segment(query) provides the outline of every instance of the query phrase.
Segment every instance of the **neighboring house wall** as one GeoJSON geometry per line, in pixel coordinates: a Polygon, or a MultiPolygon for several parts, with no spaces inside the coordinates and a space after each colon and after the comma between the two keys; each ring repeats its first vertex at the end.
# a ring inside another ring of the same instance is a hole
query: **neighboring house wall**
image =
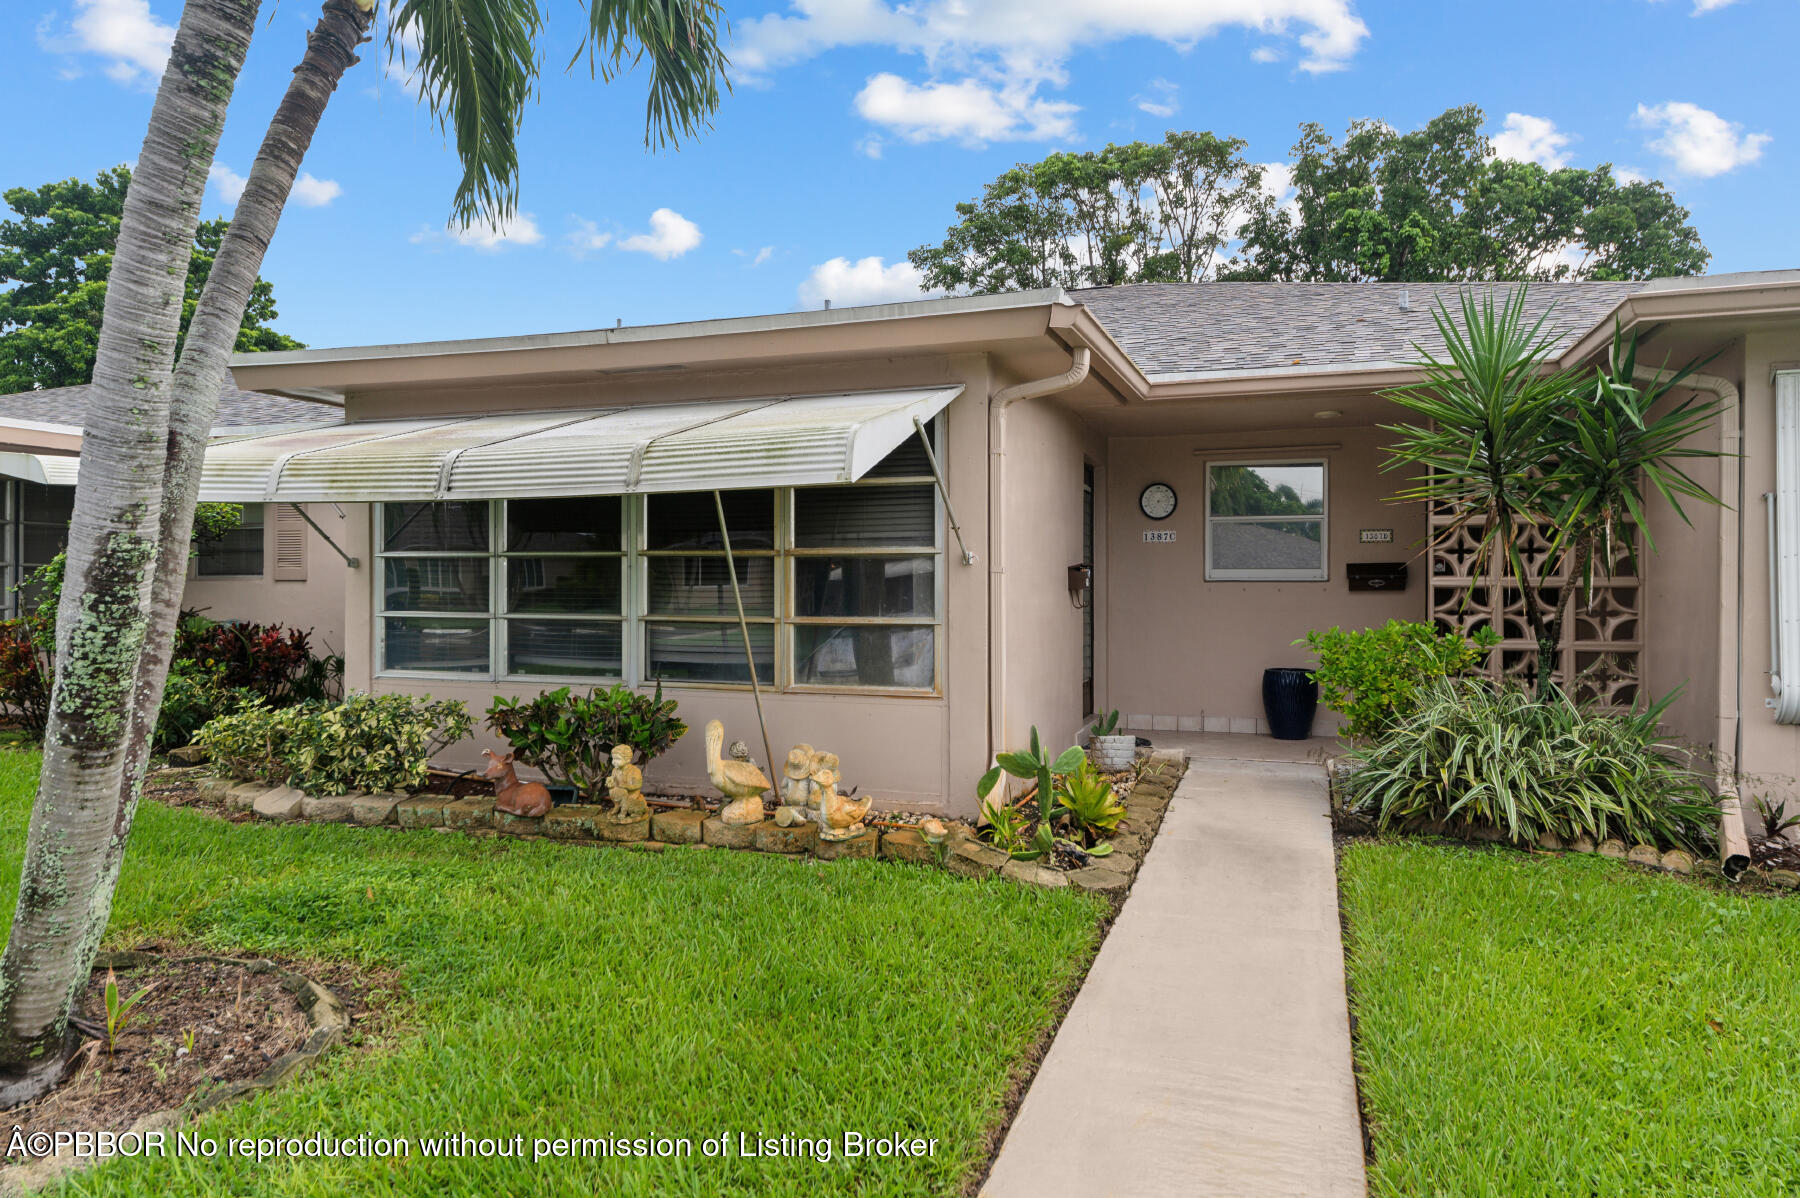
{"type": "Polygon", "coordinates": [[[1741,722],[1743,793],[1779,795],[1793,803],[1800,800],[1800,726],[1776,724],[1765,702],[1773,695],[1770,686],[1771,614],[1769,600],[1768,526],[1763,496],[1775,488],[1773,368],[1800,368],[1800,326],[1791,326],[1748,333],[1744,339],[1742,385],[1744,409],[1741,600],[1743,614],[1739,698],[1741,722]]]}
{"type": "MultiPolygon", "coordinates": [[[[258,574],[201,576],[192,561],[183,598],[183,608],[202,610],[209,618],[295,627],[308,632],[313,653],[322,656],[344,652],[343,596],[347,571],[341,557],[320,539],[320,535],[282,506],[265,505],[262,567],[258,574]]],[[[305,508],[316,522],[342,544],[340,533],[349,525],[332,504],[308,504],[305,508]]]]}
{"type": "MultiPolygon", "coordinates": [[[[1111,439],[1107,449],[1108,554],[1102,584],[1106,589],[1107,685],[1101,708],[1118,708],[1126,725],[1141,731],[1262,731],[1261,679],[1264,668],[1313,665],[1311,653],[1291,643],[1311,629],[1376,627],[1391,619],[1424,619],[1428,581],[1420,551],[1425,533],[1423,505],[1384,502],[1400,484],[1399,476],[1380,472],[1386,435],[1369,426],[1111,439]],[[1206,581],[1206,464],[1211,461],[1326,460],[1329,490],[1327,505],[1328,578],[1323,581],[1206,581]],[[1344,569],[1349,562],[1405,561],[1410,572],[1405,592],[1349,592],[1344,569]],[[1162,522],[1147,519],[1138,504],[1144,486],[1164,481],[1177,491],[1177,510],[1162,522]],[[1392,529],[1391,544],[1360,544],[1361,529],[1392,529]],[[1145,542],[1145,531],[1174,532],[1174,542],[1145,542]],[[1331,450],[1282,448],[1320,443],[1338,444],[1331,450]]],[[[1329,734],[1338,724],[1333,713],[1320,708],[1314,733],[1329,734]]]]}
{"type": "MultiPolygon", "coordinates": [[[[941,459],[965,540],[981,559],[964,566],[946,519],[942,521],[938,570],[944,607],[938,651],[939,694],[879,694],[845,689],[824,693],[766,688],[761,700],[777,765],[792,744],[803,742],[841,754],[843,782],[875,797],[879,808],[975,814],[974,785],[987,763],[986,399],[989,387],[986,357],[970,355],[835,365],[815,371],[745,372],[672,384],[665,375],[606,386],[520,388],[516,394],[487,388],[479,396],[480,410],[600,407],[612,402],[638,402],[962,382],[967,390],[939,417],[941,459]]],[[[346,504],[345,548],[361,564],[346,574],[343,610],[347,688],[461,699],[477,717],[477,734],[443,753],[438,764],[449,769],[472,769],[484,749],[506,747],[481,725],[481,717],[497,694],[523,698],[566,684],[562,679],[429,678],[382,671],[377,662],[375,507],[346,504]]],[[[651,791],[707,791],[702,728],[709,719],[721,719],[728,740],[743,740],[759,764],[767,765],[752,694],[747,686],[668,681],[663,694],[676,700],[691,732],[646,772],[651,791]]],[[[436,390],[412,396],[351,396],[353,418],[366,419],[468,410],[476,404],[468,396],[436,390]]],[[[566,683],[579,689],[610,684],[598,678],[566,683]]]]}

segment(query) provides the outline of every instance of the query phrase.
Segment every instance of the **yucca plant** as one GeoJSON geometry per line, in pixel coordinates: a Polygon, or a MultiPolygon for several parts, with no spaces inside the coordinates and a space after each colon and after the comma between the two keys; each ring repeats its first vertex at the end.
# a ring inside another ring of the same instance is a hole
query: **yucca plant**
{"type": "Polygon", "coordinates": [[[1397,436],[1383,469],[1412,469],[1419,474],[1394,497],[1439,506],[1454,517],[1435,534],[1439,543],[1478,533],[1470,586],[1497,566],[1523,595],[1523,616],[1537,647],[1536,679],[1539,699],[1550,699],[1569,604],[1577,588],[1553,577],[1562,572],[1586,590],[1596,565],[1609,573],[1620,559],[1619,544],[1635,564],[1630,528],[1642,530],[1652,549],[1643,506],[1650,490],[1660,495],[1686,520],[1680,499],[1719,502],[1677,464],[1677,460],[1720,456],[1719,451],[1686,444],[1721,410],[1718,402],[1689,400],[1653,417],[1651,409],[1704,363],[1697,360],[1639,385],[1635,336],[1618,330],[1605,368],[1558,368],[1548,311],[1528,323],[1525,286],[1519,285],[1503,299],[1463,293],[1460,324],[1441,303],[1433,317],[1448,354],[1444,360],[1419,347],[1421,382],[1382,393],[1422,421],[1382,426],[1397,436]],[[1528,554],[1527,541],[1541,534],[1549,551],[1528,554]]]}
{"type": "Polygon", "coordinates": [[[1351,752],[1342,780],[1349,809],[1372,817],[1382,829],[1417,819],[1454,824],[1493,825],[1514,843],[1531,843],[1547,830],[1568,841],[1582,835],[1699,849],[1711,843],[1717,810],[1699,775],[1688,769],[1659,732],[1659,719],[1675,695],[1625,713],[1576,702],[1556,687],[1547,703],[1522,688],[1473,679],[1440,679],[1429,685],[1417,709],[1376,741],[1351,752]]]}

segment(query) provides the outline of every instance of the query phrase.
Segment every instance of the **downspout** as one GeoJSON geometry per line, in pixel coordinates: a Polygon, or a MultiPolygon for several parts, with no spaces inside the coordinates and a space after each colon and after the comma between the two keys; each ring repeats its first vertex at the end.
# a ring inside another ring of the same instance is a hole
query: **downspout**
{"type": "Polygon", "coordinates": [[[1079,385],[1089,374],[1091,351],[1084,345],[1071,350],[1071,368],[1059,374],[1006,387],[990,396],[989,413],[989,629],[990,663],[988,684],[989,736],[989,759],[1006,748],[1006,619],[1005,566],[1008,554],[1004,516],[1005,509],[1006,411],[1017,402],[1057,394],[1079,385]]]}
{"type": "MultiPolygon", "coordinates": [[[[1743,474],[1741,464],[1743,418],[1739,390],[1730,380],[1714,375],[1692,374],[1681,380],[1680,388],[1711,393],[1725,408],[1723,419],[1720,495],[1734,497],[1735,502],[1722,505],[1720,521],[1719,613],[1716,656],[1719,670],[1715,741],[1715,788],[1719,809],[1718,839],[1721,868],[1727,878],[1735,880],[1751,862],[1737,787],[1742,744],[1741,691],[1743,632],[1741,599],[1743,474]]],[[[1634,382],[1651,383],[1663,377],[1653,370],[1641,369],[1634,374],[1634,382]]],[[[1790,602],[1800,598],[1800,587],[1789,588],[1790,602]]],[[[1800,682],[1800,670],[1792,676],[1800,682]]]]}

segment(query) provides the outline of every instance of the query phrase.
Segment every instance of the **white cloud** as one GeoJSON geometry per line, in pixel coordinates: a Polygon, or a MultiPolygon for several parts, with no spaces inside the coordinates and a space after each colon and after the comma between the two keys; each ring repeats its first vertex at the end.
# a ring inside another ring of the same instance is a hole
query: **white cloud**
{"type": "Polygon", "coordinates": [[[1278,62],[1284,57],[1282,50],[1275,46],[1262,46],[1253,50],[1250,56],[1253,61],[1258,63],[1267,64],[1278,62]]]}
{"type": "MultiPolygon", "coordinates": [[[[318,179],[309,172],[302,171],[296,179],[290,192],[290,199],[304,207],[324,207],[343,194],[342,186],[335,181],[318,179]]],[[[247,177],[240,175],[227,165],[216,161],[209,167],[208,177],[219,199],[225,204],[235,207],[240,201],[247,183],[247,177]]]]}
{"type": "Polygon", "coordinates": [[[878,160],[882,158],[885,145],[884,141],[878,134],[871,134],[857,141],[855,149],[860,153],[872,159],[878,160]]]}
{"type": "Polygon", "coordinates": [[[618,242],[618,248],[626,251],[646,253],[665,261],[681,256],[698,246],[702,240],[701,231],[696,224],[667,207],[655,210],[650,216],[651,231],[624,238],[618,242]]]}
{"type": "Polygon", "coordinates": [[[1502,131],[1492,138],[1492,147],[1499,158],[1520,162],[1534,162],[1551,169],[1568,166],[1571,156],[1565,149],[1574,138],[1559,130],[1552,119],[1513,112],[1505,117],[1502,131]]]}
{"type": "Polygon", "coordinates": [[[1147,94],[1141,94],[1135,97],[1136,105],[1141,111],[1160,118],[1168,118],[1174,116],[1179,110],[1178,85],[1165,79],[1157,78],[1148,83],[1147,94]]]}
{"type": "Polygon", "coordinates": [[[919,142],[952,138],[974,147],[992,141],[1053,139],[1071,136],[1076,105],[1036,98],[1033,87],[994,87],[972,78],[953,83],[934,82],[916,85],[888,72],[872,76],[855,99],[856,110],[867,120],[885,126],[908,141],[919,142]]]}
{"type": "Polygon", "coordinates": [[[731,58],[740,69],[757,75],[844,45],[882,45],[922,54],[933,63],[963,55],[989,54],[1011,65],[1061,63],[1078,50],[1133,37],[1149,37],[1183,48],[1230,26],[1295,40],[1305,53],[1301,69],[1324,72],[1344,67],[1369,32],[1349,0],[1053,0],[916,0],[891,6],[883,0],[792,0],[790,14],[772,13],[743,22],[731,58]]]}
{"type": "Polygon", "coordinates": [[[1615,165],[1612,171],[1613,178],[1621,185],[1626,185],[1648,181],[1650,176],[1633,167],[1624,165],[1615,165]]]}
{"type": "Polygon", "coordinates": [[[324,207],[343,194],[343,190],[340,184],[333,180],[319,180],[308,172],[302,171],[297,178],[292,188],[291,197],[304,207],[324,207]]]}
{"type": "Polygon", "coordinates": [[[208,178],[220,200],[226,204],[235,207],[241,197],[248,180],[223,164],[216,161],[209,166],[208,178]]]}
{"type": "MultiPolygon", "coordinates": [[[[103,73],[120,84],[154,84],[165,68],[176,28],[160,21],[151,11],[148,0],[75,0],[75,13],[65,31],[58,32],[52,19],[47,18],[36,27],[40,46],[55,53],[97,55],[107,60],[103,73]]],[[[64,71],[65,78],[79,72],[64,71]]]]}
{"type": "Polygon", "coordinates": [[[1768,134],[1744,134],[1742,125],[1691,103],[1672,101],[1653,106],[1638,104],[1632,123],[1657,134],[1647,142],[1648,148],[1668,158],[1678,171],[1701,177],[1717,176],[1758,160],[1764,147],[1771,139],[1768,134]]]}
{"type": "Polygon", "coordinates": [[[542,241],[542,234],[532,214],[520,212],[513,217],[492,224],[478,223],[462,229],[453,223],[440,230],[425,228],[412,235],[410,239],[414,244],[430,244],[446,239],[459,245],[485,252],[495,252],[510,246],[534,245],[542,241]]]}
{"type": "Polygon", "coordinates": [[[1694,6],[1690,15],[1698,16],[1725,8],[1736,2],[1736,0],[1695,0],[1694,6]]]}
{"type": "Polygon", "coordinates": [[[880,46],[922,57],[927,77],[914,82],[886,72],[872,77],[855,101],[859,113],[913,141],[953,138],[975,147],[990,141],[1061,138],[1072,134],[1075,105],[1040,98],[1040,89],[1066,83],[1065,65],[1078,51],[1132,38],[1151,38],[1183,50],[1225,28],[1237,27],[1296,43],[1302,70],[1315,73],[1343,69],[1369,33],[1348,0],[1017,0],[790,0],[790,10],[742,21],[730,56],[741,74],[754,81],[782,67],[843,46],[880,46]]]}
{"type": "Polygon", "coordinates": [[[802,308],[820,308],[828,299],[834,306],[841,307],[925,299],[940,293],[923,290],[923,273],[909,262],[903,260],[887,266],[880,256],[869,256],[853,263],[845,257],[837,257],[814,267],[798,288],[798,297],[802,308]]]}
{"type": "Polygon", "coordinates": [[[571,217],[574,227],[564,238],[564,245],[575,258],[579,259],[604,248],[614,240],[614,233],[601,230],[595,222],[578,217],[571,217]]]}

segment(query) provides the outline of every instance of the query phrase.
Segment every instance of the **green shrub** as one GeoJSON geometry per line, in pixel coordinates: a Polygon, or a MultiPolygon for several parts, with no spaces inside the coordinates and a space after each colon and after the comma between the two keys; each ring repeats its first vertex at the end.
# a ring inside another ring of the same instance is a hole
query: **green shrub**
{"type": "Polygon", "coordinates": [[[1361,740],[1374,738],[1415,711],[1422,688],[1435,679],[1458,676],[1478,667],[1501,638],[1490,628],[1481,628],[1471,637],[1439,632],[1430,624],[1391,620],[1386,626],[1370,629],[1312,631],[1294,644],[1304,644],[1317,655],[1319,663],[1312,675],[1319,685],[1322,703],[1346,717],[1345,736],[1361,740]]]}
{"type": "Polygon", "coordinates": [[[487,710],[487,725],[509,742],[518,761],[542,771],[549,778],[598,796],[611,769],[610,753],[617,744],[629,744],[635,751],[637,765],[643,765],[663,753],[688,730],[686,724],[675,716],[677,701],[663,699],[659,682],[653,698],[621,685],[581,697],[566,686],[522,701],[497,697],[487,710]]]}
{"type": "Polygon", "coordinates": [[[217,771],[234,778],[279,784],[286,781],[290,771],[282,752],[301,710],[294,708],[273,709],[260,699],[251,699],[231,714],[218,717],[206,723],[192,736],[193,743],[204,748],[217,771]]]}
{"type": "Polygon", "coordinates": [[[173,664],[168,675],[154,733],[154,749],[161,751],[188,744],[200,728],[221,716],[231,714],[257,696],[251,691],[226,685],[223,671],[188,661],[179,661],[173,664]]]}
{"type": "Polygon", "coordinates": [[[1575,702],[1558,690],[1547,703],[1516,686],[1496,686],[1479,679],[1436,679],[1423,688],[1414,710],[1377,739],[1347,755],[1348,770],[1342,777],[1347,809],[1372,817],[1383,828],[1415,819],[1497,827],[1514,843],[1531,843],[1547,830],[1568,841],[1580,835],[1700,849],[1712,841],[1717,808],[1699,776],[1685,767],[1659,733],[1658,722],[1673,695],[1640,711],[1614,712],[1575,702]]]}
{"type": "Polygon", "coordinates": [[[314,795],[415,790],[425,784],[430,757],[446,746],[469,735],[473,721],[461,700],[432,701],[429,696],[351,694],[342,705],[323,707],[310,704],[299,709],[281,754],[290,771],[288,783],[314,795]]]}
{"type": "Polygon", "coordinates": [[[1084,759],[1073,773],[1058,779],[1055,788],[1055,803],[1052,813],[1053,821],[1066,823],[1080,844],[1089,846],[1114,833],[1127,812],[1115,796],[1111,783],[1084,759]]]}
{"type": "Polygon", "coordinates": [[[342,705],[307,704],[288,708],[269,708],[259,699],[250,699],[240,711],[208,722],[194,737],[195,743],[205,747],[217,767],[233,777],[294,785],[312,795],[415,790],[424,784],[431,755],[471,732],[472,719],[461,701],[432,701],[429,696],[352,694],[342,705]]]}

